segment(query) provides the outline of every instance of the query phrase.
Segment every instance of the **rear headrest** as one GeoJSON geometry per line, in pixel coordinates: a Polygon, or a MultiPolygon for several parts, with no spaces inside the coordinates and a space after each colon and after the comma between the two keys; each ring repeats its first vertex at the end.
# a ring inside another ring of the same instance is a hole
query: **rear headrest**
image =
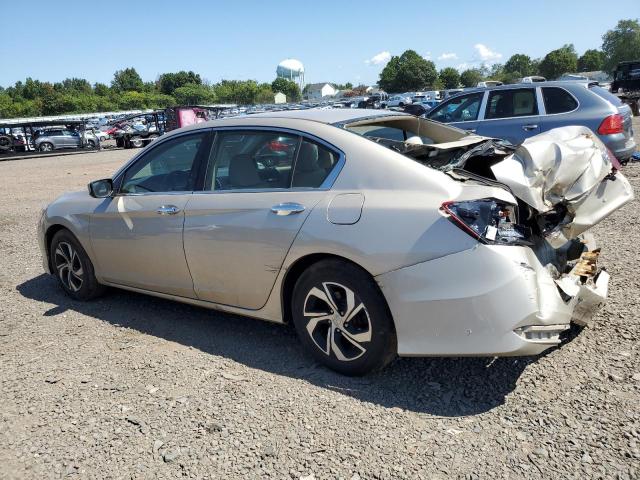
{"type": "Polygon", "coordinates": [[[312,143],[302,142],[296,165],[296,170],[300,172],[310,172],[318,169],[318,147],[312,143]]]}
{"type": "Polygon", "coordinates": [[[260,179],[257,168],[257,167],[251,155],[245,154],[240,154],[233,157],[229,166],[229,181],[232,187],[248,187],[256,185],[260,183],[260,179]]]}
{"type": "Polygon", "coordinates": [[[323,148],[318,150],[318,163],[319,167],[326,170],[330,168],[334,165],[333,159],[333,155],[326,149],[323,148]]]}

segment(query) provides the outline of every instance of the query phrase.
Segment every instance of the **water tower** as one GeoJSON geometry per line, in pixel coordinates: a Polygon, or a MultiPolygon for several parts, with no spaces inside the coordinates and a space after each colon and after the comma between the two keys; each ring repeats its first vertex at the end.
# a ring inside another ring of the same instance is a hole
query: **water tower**
{"type": "Polygon", "coordinates": [[[298,60],[289,58],[284,60],[278,64],[276,71],[277,77],[282,78],[296,82],[299,86],[301,90],[304,88],[305,81],[304,78],[305,73],[303,64],[298,60]]]}

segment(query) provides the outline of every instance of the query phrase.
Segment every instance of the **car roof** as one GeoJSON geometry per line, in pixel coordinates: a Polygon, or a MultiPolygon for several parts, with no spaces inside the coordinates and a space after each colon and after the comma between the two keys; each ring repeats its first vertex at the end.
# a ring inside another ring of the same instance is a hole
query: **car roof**
{"type": "Polygon", "coordinates": [[[462,95],[471,93],[482,92],[489,90],[491,91],[498,90],[507,90],[519,88],[526,88],[555,86],[560,87],[579,87],[584,88],[588,86],[590,82],[586,80],[566,80],[562,81],[550,81],[527,83],[522,83],[506,84],[498,86],[483,87],[467,89],[449,97],[446,100],[462,95]]]}
{"type": "MultiPolygon", "coordinates": [[[[313,108],[304,110],[293,110],[269,112],[248,115],[248,117],[269,118],[285,118],[315,121],[327,124],[343,123],[363,119],[388,116],[409,115],[401,112],[381,110],[363,109],[329,109],[313,108]]],[[[239,117],[227,117],[230,119],[239,117]]]]}

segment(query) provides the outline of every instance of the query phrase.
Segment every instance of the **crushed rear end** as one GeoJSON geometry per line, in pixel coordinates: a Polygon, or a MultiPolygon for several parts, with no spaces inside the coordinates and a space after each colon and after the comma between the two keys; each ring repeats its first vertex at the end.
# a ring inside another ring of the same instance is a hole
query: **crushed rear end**
{"type": "MultiPolygon", "coordinates": [[[[537,354],[560,342],[560,335],[572,322],[582,325],[588,324],[599,307],[606,301],[609,275],[599,263],[600,250],[588,230],[634,198],[633,191],[614,156],[593,132],[583,127],[562,127],[530,138],[517,147],[498,140],[459,133],[459,138],[452,138],[449,131],[437,142],[397,142],[379,138],[375,140],[428,166],[445,172],[455,179],[474,188],[462,188],[460,196],[443,203],[441,210],[444,216],[479,241],[475,248],[384,274],[377,278],[394,314],[400,355],[524,355],[537,354]]],[[[442,125],[422,125],[415,133],[421,138],[437,139],[442,125]]]]}

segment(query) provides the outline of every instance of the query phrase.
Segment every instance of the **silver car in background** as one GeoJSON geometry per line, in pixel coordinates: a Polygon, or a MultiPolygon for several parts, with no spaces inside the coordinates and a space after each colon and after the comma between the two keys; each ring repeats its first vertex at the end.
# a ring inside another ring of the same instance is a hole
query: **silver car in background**
{"type": "Polygon", "coordinates": [[[540,133],[564,126],[584,126],[596,133],[605,144],[621,162],[627,162],[636,149],[633,133],[631,109],[614,95],[595,84],[575,81],[556,81],[550,82],[511,84],[492,88],[478,89],[460,94],[450,98],[426,114],[429,119],[450,124],[480,135],[505,139],[516,145],[540,133]]]}
{"type": "Polygon", "coordinates": [[[55,275],[63,289],[76,300],[89,300],[111,286],[276,322],[293,322],[303,345],[320,362],[344,374],[357,375],[385,366],[394,356],[457,355],[534,355],[560,343],[560,335],[572,321],[585,324],[606,298],[609,275],[598,267],[598,248],[586,230],[634,198],[629,182],[617,171],[605,146],[590,130],[578,127],[557,129],[529,139],[516,149],[502,142],[403,113],[352,109],[317,110],[311,109],[215,120],[173,131],[149,145],[108,179],[91,182],[88,191],[65,194],[44,208],[38,225],[45,270],[55,275]]]}
{"type": "Polygon", "coordinates": [[[96,148],[100,146],[100,142],[98,138],[95,134],[88,130],[83,133],[67,128],[51,128],[39,132],[35,139],[34,143],[37,150],[45,152],[61,149],[76,148],[96,148]]]}

